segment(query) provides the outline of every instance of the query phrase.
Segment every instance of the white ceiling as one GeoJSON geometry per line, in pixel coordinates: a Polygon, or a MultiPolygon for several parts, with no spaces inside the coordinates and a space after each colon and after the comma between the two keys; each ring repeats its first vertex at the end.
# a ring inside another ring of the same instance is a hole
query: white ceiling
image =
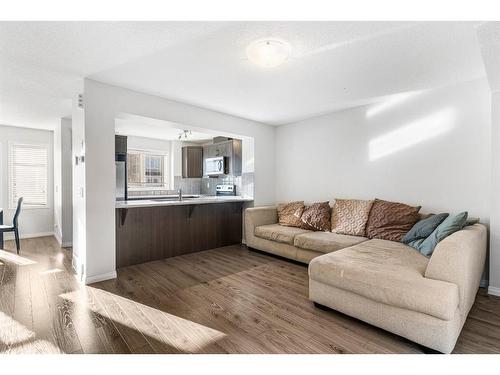
{"type": "Polygon", "coordinates": [[[476,35],[475,24],[470,22],[159,22],[0,22],[0,124],[53,128],[60,118],[71,114],[71,96],[77,92],[83,77],[185,102],[269,124],[282,124],[352,106],[370,102],[391,94],[442,86],[486,76],[476,35]],[[245,48],[250,42],[263,37],[284,38],[292,47],[292,56],[284,65],[268,70],[254,66],[245,58],[245,48]]]}
{"type": "MultiPolygon", "coordinates": [[[[136,116],[131,116],[132,118],[117,118],[115,121],[115,130],[116,134],[139,137],[150,138],[165,140],[179,140],[178,135],[184,130],[177,124],[159,120],[153,120],[136,116]]],[[[186,138],[179,139],[182,141],[201,143],[211,142],[215,135],[191,130],[191,134],[186,138]]]]}

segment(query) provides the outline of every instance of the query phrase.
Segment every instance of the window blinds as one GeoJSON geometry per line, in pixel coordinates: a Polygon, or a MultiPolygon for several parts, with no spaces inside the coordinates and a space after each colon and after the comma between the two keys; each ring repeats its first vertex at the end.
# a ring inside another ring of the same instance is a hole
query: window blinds
{"type": "Polygon", "coordinates": [[[47,195],[48,165],[48,148],[44,145],[9,144],[9,181],[10,203],[12,209],[16,206],[18,198],[23,197],[24,201],[23,206],[40,207],[47,206],[48,194],[47,195]]]}

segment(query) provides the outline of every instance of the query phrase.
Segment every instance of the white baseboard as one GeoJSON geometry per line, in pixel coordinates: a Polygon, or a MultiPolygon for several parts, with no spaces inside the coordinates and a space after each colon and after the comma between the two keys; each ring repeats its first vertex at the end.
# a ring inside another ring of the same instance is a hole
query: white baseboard
{"type": "Polygon", "coordinates": [[[488,289],[488,294],[496,296],[500,296],[500,288],[496,287],[489,286],[488,289]]]}
{"type": "Polygon", "coordinates": [[[118,276],[117,275],[116,271],[112,271],[104,274],[95,275],[91,276],[86,276],[85,279],[85,283],[86,285],[98,282],[116,278],[118,276]]]}
{"type": "Polygon", "coordinates": [[[69,242],[63,242],[61,243],[61,247],[65,248],[70,247],[72,247],[72,243],[71,241],[69,242]]]}
{"type": "MultiPolygon", "coordinates": [[[[25,239],[41,237],[54,236],[55,236],[54,232],[43,232],[39,233],[23,234],[21,232],[20,237],[20,239],[25,239]]],[[[10,232],[8,232],[4,234],[4,240],[14,240],[14,234],[10,232]]]]}

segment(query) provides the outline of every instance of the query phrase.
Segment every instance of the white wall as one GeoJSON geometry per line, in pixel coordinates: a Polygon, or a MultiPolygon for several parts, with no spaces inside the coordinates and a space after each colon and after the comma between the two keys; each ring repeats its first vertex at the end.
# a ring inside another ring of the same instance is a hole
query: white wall
{"type": "Polygon", "coordinates": [[[500,188],[500,63],[500,23],[496,22],[483,22],[476,28],[477,34],[477,38],[481,51],[489,85],[492,93],[491,98],[492,111],[491,116],[491,139],[490,143],[491,147],[491,191],[489,196],[491,205],[490,226],[489,273],[489,284],[488,293],[500,296],[500,198],[499,194],[500,188]]]}
{"type": "Polygon", "coordinates": [[[492,95],[492,132],[491,136],[492,154],[492,170],[491,168],[492,183],[490,195],[491,199],[490,244],[490,249],[489,260],[490,264],[489,271],[489,293],[500,296],[500,192],[500,113],[500,92],[494,92],[492,95]]]}
{"type": "MultiPolygon", "coordinates": [[[[86,234],[86,224],[85,173],[85,163],[76,165],[75,161],[75,157],[85,156],[85,133],[84,110],[79,108],[77,104],[77,98],[74,98],[72,106],[72,151],[73,181],[72,185],[73,219],[73,237],[72,241],[73,247],[73,266],[81,280],[85,282],[85,276],[86,234]]],[[[111,149],[114,155],[114,144],[111,149]]]]}
{"type": "MultiPolygon", "coordinates": [[[[213,129],[225,134],[238,134],[254,138],[255,146],[255,204],[260,205],[274,203],[274,127],[181,103],[85,79],[84,84],[84,122],[83,131],[85,142],[85,208],[84,212],[74,208],[74,220],[83,226],[78,233],[86,233],[85,240],[80,242],[81,249],[85,249],[86,263],[86,283],[114,276],[115,270],[115,175],[114,152],[115,119],[119,113],[126,113],[184,124],[186,129],[213,129]]],[[[75,146],[75,118],[73,117],[74,136],[72,141],[75,146]]]]}
{"type": "Polygon", "coordinates": [[[276,134],[276,196],[279,201],[302,199],[309,201],[331,200],[335,198],[378,198],[424,206],[421,212],[435,212],[468,210],[471,216],[479,216],[483,222],[489,222],[490,210],[488,198],[490,190],[490,94],[486,80],[477,80],[450,87],[432,90],[380,104],[355,108],[279,127],[276,134]]]}
{"type": "MultiPolygon", "coordinates": [[[[7,126],[0,125],[0,205],[3,209],[4,223],[10,223],[15,210],[9,208],[8,195],[9,197],[8,184],[8,145],[9,141],[18,142],[29,144],[43,144],[47,145],[49,149],[48,170],[48,208],[23,209],[19,218],[19,225],[21,238],[43,235],[50,235],[54,233],[54,206],[53,183],[54,179],[53,174],[53,132],[51,131],[7,126]]],[[[13,238],[12,234],[8,233],[4,236],[7,239],[13,238]]]]}
{"type": "Polygon", "coordinates": [[[186,144],[181,141],[179,141],[173,140],[175,141],[171,141],[171,154],[172,152],[171,162],[172,178],[176,176],[181,176],[182,174],[182,147],[186,144]]]}
{"type": "Polygon", "coordinates": [[[53,193],[54,199],[54,235],[59,243],[62,244],[62,191],[62,166],[61,162],[62,158],[62,148],[61,129],[61,125],[59,124],[54,127],[53,136],[53,153],[54,187],[53,193]]]}
{"type": "Polygon", "coordinates": [[[255,159],[254,141],[252,138],[242,139],[242,173],[251,173],[255,172],[255,167],[254,163],[255,159]]]}
{"type": "Polygon", "coordinates": [[[72,169],[72,123],[71,119],[63,118],[61,121],[61,206],[62,214],[61,218],[62,244],[64,246],[72,246],[73,226],[73,205],[72,198],[73,194],[72,169]]]}
{"type": "Polygon", "coordinates": [[[73,226],[72,221],[72,151],[71,119],[66,118],[62,118],[59,125],[55,126],[54,133],[54,229],[54,234],[60,245],[67,247],[72,245],[73,226]]]}

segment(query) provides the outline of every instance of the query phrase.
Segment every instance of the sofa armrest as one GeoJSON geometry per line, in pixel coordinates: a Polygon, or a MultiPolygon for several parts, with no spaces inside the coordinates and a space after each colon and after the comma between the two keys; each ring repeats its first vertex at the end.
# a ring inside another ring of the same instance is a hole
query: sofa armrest
{"type": "Polygon", "coordinates": [[[247,246],[252,247],[253,241],[255,238],[254,232],[256,227],[263,225],[274,224],[278,222],[277,210],[276,206],[265,206],[261,207],[246,208],[244,214],[245,238],[247,246]]]}
{"type": "Polygon", "coordinates": [[[466,315],[474,302],[484,269],[487,249],[487,229],[482,223],[466,227],[446,238],[437,245],[430,259],[424,276],[427,278],[445,281],[456,284],[459,288],[460,305],[461,313],[466,315]]]}

